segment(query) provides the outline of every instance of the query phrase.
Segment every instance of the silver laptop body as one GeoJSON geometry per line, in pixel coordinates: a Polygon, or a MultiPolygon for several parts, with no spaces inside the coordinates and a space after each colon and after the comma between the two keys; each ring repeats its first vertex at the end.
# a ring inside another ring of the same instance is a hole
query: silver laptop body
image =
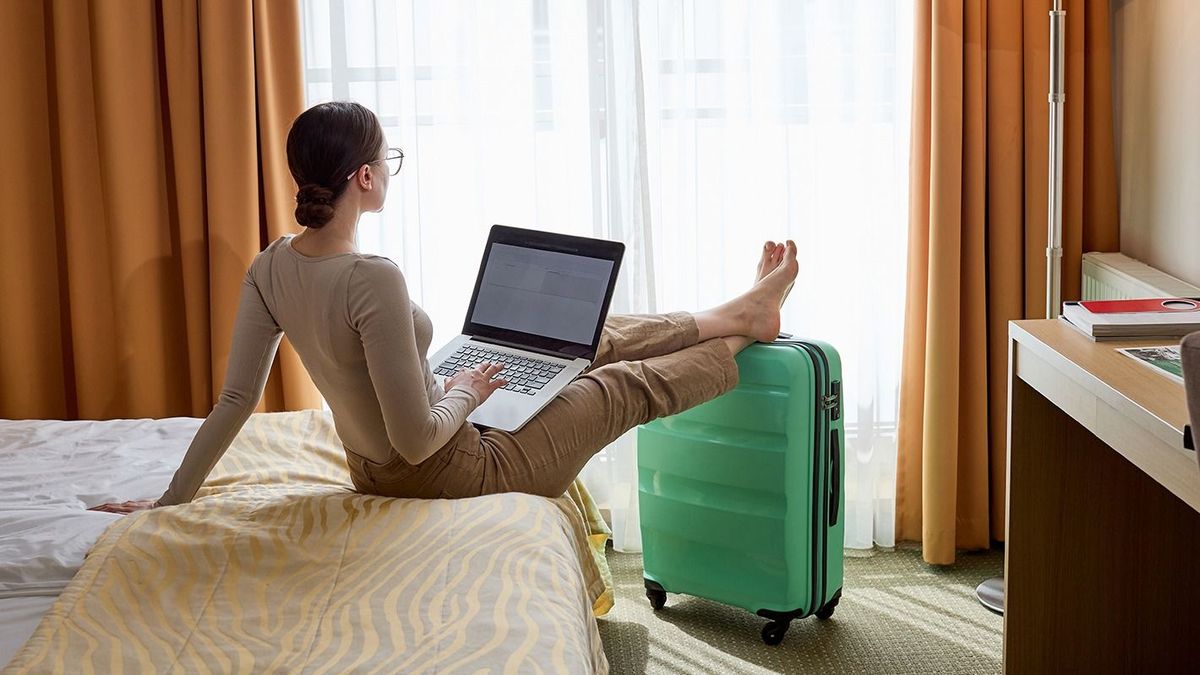
{"type": "Polygon", "coordinates": [[[489,235],[462,333],[428,358],[439,384],[456,373],[487,361],[505,364],[499,377],[508,381],[468,417],[471,423],[512,432],[520,429],[590,365],[595,356],[603,324],[608,311],[624,251],[623,243],[494,225],[489,235]]]}

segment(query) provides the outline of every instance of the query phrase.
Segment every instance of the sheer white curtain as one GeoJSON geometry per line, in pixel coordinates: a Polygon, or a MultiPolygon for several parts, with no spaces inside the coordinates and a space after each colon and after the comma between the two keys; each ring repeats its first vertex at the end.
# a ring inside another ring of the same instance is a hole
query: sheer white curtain
{"type": "MultiPolygon", "coordinates": [[[[785,331],[831,341],[843,355],[847,422],[847,547],[864,548],[893,545],[895,434],[904,276],[912,0],[781,0],[777,2],[606,0],[303,0],[308,102],[355,99],[378,112],[391,144],[403,147],[408,156],[383,213],[364,220],[360,244],[393,257],[404,269],[412,295],[434,319],[436,345],[459,332],[487,228],[496,223],[619,239],[628,247],[613,312],[696,310],[722,301],[748,287],[761,241],[793,237],[801,247],[801,273],[784,317],[785,331]]],[[[639,548],[634,443],[632,433],[595,458],[583,475],[597,499],[613,511],[615,544],[626,549],[639,548]]]]}

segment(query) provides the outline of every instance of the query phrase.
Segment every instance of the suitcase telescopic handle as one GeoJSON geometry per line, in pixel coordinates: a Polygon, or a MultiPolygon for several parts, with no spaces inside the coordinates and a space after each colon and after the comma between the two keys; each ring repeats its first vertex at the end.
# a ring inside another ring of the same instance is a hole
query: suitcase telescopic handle
{"type": "Polygon", "coordinates": [[[839,435],[836,430],[831,430],[829,447],[830,455],[830,486],[829,491],[830,495],[829,526],[836,525],[840,514],[840,490],[841,480],[840,460],[841,456],[839,435]]]}

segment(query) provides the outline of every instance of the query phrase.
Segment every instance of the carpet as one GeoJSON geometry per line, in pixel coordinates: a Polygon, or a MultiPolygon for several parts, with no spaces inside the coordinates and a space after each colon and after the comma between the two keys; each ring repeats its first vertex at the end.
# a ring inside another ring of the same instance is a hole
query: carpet
{"type": "Polygon", "coordinates": [[[955,566],[937,567],[924,564],[917,549],[902,549],[862,558],[846,558],[844,593],[832,619],[823,622],[813,617],[794,621],[781,646],[766,646],[759,635],[765,620],[746,611],[699,598],[669,594],[666,609],[654,613],[644,594],[641,555],[615,552],[610,547],[608,555],[616,590],[616,604],[610,614],[597,620],[612,674],[634,673],[999,673],[1002,665],[1002,618],[980,606],[973,595],[977,583],[1002,572],[1003,552],[961,553],[955,566]]]}

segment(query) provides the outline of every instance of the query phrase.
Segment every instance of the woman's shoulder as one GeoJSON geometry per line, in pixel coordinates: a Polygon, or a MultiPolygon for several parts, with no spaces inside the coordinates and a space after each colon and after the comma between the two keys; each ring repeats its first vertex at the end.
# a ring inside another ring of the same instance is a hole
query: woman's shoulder
{"type": "Polygon", "coordinates": [[[348,317],[352,325],[361,329],[361,322],[369,317],[388,316],[404,311],[412,305],[406,281],[398,265],[388,257],[375,255],[364,255],[356,258],[349,270],[346,296],[348,317]]]}
{"type": "Polygon", "coordinates": [[[366,276],[403,277],[399,265],[390,258],[381,255],[361,253],[354,255],[353,265],[357,273],[366,276]]]}
{"type": "Polygon", "coordinates": [[[285,235],[276,239],[270,243],[262,250],[256,254],[250,265],[250,269],[263,265],[272,259],[287,247],[289,240],[295,235],[285,235]]]}
{"type": "Polygon", "coordinates": [[[349,291],[351,295],[378,297],[396,299],[400,296],[407,298],[408,293],[406,280],[398,264],[386,256],[370,254],[357,254],[352,263],[349,276],[349,291]]]}
{"type": "Polygon", "coordinates": [[[284,236],[272,241],[268,246],[255,255],[251,261],[247,269],[247,277],[257,277],[259,273],[271,267],[271,262],[279,251],[281,246],[285,244],[288,237],[284,236]]]}

